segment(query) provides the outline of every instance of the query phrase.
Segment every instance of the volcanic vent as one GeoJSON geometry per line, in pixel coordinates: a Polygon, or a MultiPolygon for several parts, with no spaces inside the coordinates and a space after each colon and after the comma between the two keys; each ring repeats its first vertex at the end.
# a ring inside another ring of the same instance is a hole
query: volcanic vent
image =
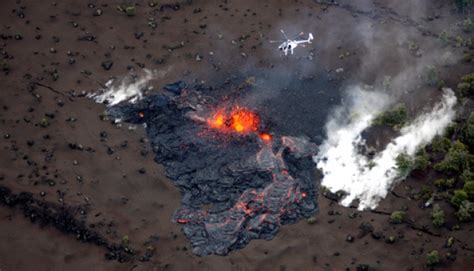
{"type": "Polygon", "coordinates": [[[182,195],[181,206],[175,213],[173,220],[183,225],[183,231],[192,244],[194,253],[198,255],[218,254],[225,255],[231,250],[242,248],[253,239],[272,239],[282,225],[296,222],[304,217],[308,217],[317,210],[315,169],[311,158],[316,152],[316,145],[305,138],[281,135],[278,130],[270,130],[271,126],[258,113],[239,104],[239,94],[234,94],[216,100],[202,91],[186,86],[182,82],[166,86],[164,90],[172,90],[162,94],[149,96],[133,104],[120,104],[109,108],[108,113],[114,118],[137,124],[146,123],[146,131],[156,156],[155,160],[165,166],[167,175],[179,189],[182,195]]]}

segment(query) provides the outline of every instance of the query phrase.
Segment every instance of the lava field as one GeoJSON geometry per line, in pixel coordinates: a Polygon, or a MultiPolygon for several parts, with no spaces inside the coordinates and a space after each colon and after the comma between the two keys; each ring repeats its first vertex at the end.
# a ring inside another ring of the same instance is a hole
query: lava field
{"type": "Polygon", "coordinates": [[[183,226],[184,233],[192,243],[194,253],[198,255],[218,254],[225,255],[231,250],[242,248],[253,239],[273,239],[281,225],[293,223],[308,217],[317,211],[317,192],[315,171],[311,156],[316,154],[318,147],[307,138],[281,135],[278,130],[268,130],[270,126],[256,113],[237,104],[238,98],[226,96],[225,102],[218,102],[201,91],[187,87],[182,81],[163,87],[168,93],[149,96],[134,104],[117,105],[109,108],[108,113],[112,118],[136,124],[144,124],[151,145],[156,155],[155,161],[165,166],[167,175],[179,189],[182,195],[181,206],[175,213],[173,220],[183,226]]]}

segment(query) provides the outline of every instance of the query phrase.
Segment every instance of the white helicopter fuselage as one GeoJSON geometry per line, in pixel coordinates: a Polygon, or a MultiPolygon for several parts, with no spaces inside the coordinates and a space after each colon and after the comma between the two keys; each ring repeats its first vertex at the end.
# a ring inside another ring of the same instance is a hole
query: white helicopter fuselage
{"type": "Polygon", "coordinates": [[[294,53],[294,49],[300,44],[306,43],[310,44],[314,38],[312,34],[310,32],[307,40],[288,40],[284,42],[278,47],[279,49],[279,50],[283,51],[285,55],[288,55],[288,52],[294,53]]]}

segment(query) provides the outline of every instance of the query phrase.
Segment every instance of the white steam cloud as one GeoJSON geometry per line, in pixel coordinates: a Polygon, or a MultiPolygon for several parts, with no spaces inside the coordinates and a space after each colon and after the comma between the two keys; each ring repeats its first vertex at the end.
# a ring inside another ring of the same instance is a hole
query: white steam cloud
{"type": "Polygon", "coordinates": [[[359,201],[358,210],[376,208],[380,200],[385,198],[392,185],[401,179],[396,168],[396,157],[403,153],[413,156],[417,150],[430,142],[436,134],[441,134],[453,119],[455,115],[454,105],[456,104],[456,98],[452,90],[445,88],[442,100],[429,112],[418,117],[409,125],[401,129],[401,134],[390,142],[383,151],[376,154],[372,160],[359,152],[361,146],[365,144],[361,134],[367,128],[371,126],[372,121],[388,104],[388,96],[379,93],[366,91],[356,87],[351,93],[353,104],[347,108],[342,107],[336,112],[335,117],[328,122],[326,127],[328,139],[322,145],[319,154],[313,158],[324,174],[322,185],[326,187],[332,192],[344,191],[348,194],[341,201],[341,205],[348,206],[355,200],[359,201]],[[351,118],[347,122],[347,112],[351,118]]]}
{"type": "Polygon", "coordinates": [[[92,93],[87,96],[93,99],[99,103],[105,103],[109,106],[113,106],[124,101],[134,103],[142,98],[144,91],[149,89],[149,81],[155,78],[155,73],[149,70],[144,69],[144,75],[134,78],[130,78],[128,77],[124,78],[117,83],[116,81],[112,79],[108,81],[105,85],[105,89],[101,89],[98,93],[92,93]]]}

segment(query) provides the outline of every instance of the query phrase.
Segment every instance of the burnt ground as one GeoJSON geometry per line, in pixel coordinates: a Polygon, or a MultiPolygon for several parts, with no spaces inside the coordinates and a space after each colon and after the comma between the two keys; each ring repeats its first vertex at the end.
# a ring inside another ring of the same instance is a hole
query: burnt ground
{"type": "MultiPolygon", "coordinates": [[[[220,84],[232,76],[255,76],[257,84],[289,90],[293,80],[309,77],[321,71],[332,73],[343,84],[357,82],[372,84],[382,80],[381,74],[393,74],[420,61],[418,49],[407,49],[407,42],[415,41],[424,55],[434,52],[452,51],[456,55],[464,55],[466,48],[456,47],[453,39],[443,46],[436,36],[446,29],[450,36],[463,35],[459,25],[466,16],[453,11],[453,6],[445,1],[419,1],[420,5],[429,3],[426,9],[392,1],[342,1],[343,6],[327,6],[308,1],[182,1],[177,5],[167,0],[151,6],[147,1],[70,1],[51,2],[7,0],[3,2],[0,9],[2,64],[0,104],[1,149],[0,162],[1,207],[0,240],[0,270],[82,270],[93,267],[98,270],[332,270],[363,268],[366,264],[376,270],[425,269],[426,252],[437,249],[445,259],[438,268],[445,270],[470,270],[474,265],[473,223],[462,224],[459,230],[450,230],[457,223],[451,213],[447,218],[447,226],[435,231],[431,225],[428,209],[419,208],[420,202],[409,199],[409,191],[419,188],[433,176],[410,178],[396,187],[393,194],[383,201],[377,210],[360,212],[339,206],[329,198],[320,196],[318,200],[320,210],[313,225],[306,222],[283,226],[272,241],[254,240],[245,247],[226,256],[195,257],[188,241],[181,232],[181,226],[171,222],[174,210],[179,206],[180,194],[153,159],[143,128],[130,129],[126,124],[118,127],[100,119],[105,107],[82,96],[82,92],[95,91],[112,76],[125,76],[129,70],[156,69],[163,75],[152,83],[158,89],[166,83],[182,80],[210,85],[220,84]],[[310,29],[317,34],[313,46],[298,50],[294,58],[281,58],[267,39],[277,38],[280,27],[293,32],[310,29]],[[373,37],[366,37],[372,42],[383,44],[379,50],[370,50],[353,27],[369,23],[380,31],[373,37]],[[396,225],[389,224],[389,213],[406,208],[410,222],[396,225]],[[254,67],[287,72],[288,80],[281,76],[259,77],[254,67]],[[116,6],[136,4],[136,14],[129,17],[116,6]],[[456,240],[453,248],[446,248],[445,243],[451,235],[456,240]],[[121,255],[125,251],[126,257],[105,257],[115,252],[121,255]],[[393,243],[385,241],[390,236],[396,237],[393,243]],[[449,252],[455,255],[449,260],[444,256],[449,252]],[[345,71],[338,74],[333,71],[342,67],[345,71]],[[400,58],[399,51],[406,55],[410,58],[400,58]],[[313,59],[298,56],[307,56],[311,51],[313,59]],[[6,200],[5,194],[17,201],[6,200]]],[[[439,67],[439,73],[448,86],[455,86],[461,75],[472,69],[472,63],[459,62],[439,67]]],[[[410,104],[415,108],[431,94],[436,97],[436,90],[414,92],[410,104]]],[[[338,104],[337,90],[326,89],[321,94],[338,104]]],[[[306,120],[322,123],[320,118],[306,120]]]]}

